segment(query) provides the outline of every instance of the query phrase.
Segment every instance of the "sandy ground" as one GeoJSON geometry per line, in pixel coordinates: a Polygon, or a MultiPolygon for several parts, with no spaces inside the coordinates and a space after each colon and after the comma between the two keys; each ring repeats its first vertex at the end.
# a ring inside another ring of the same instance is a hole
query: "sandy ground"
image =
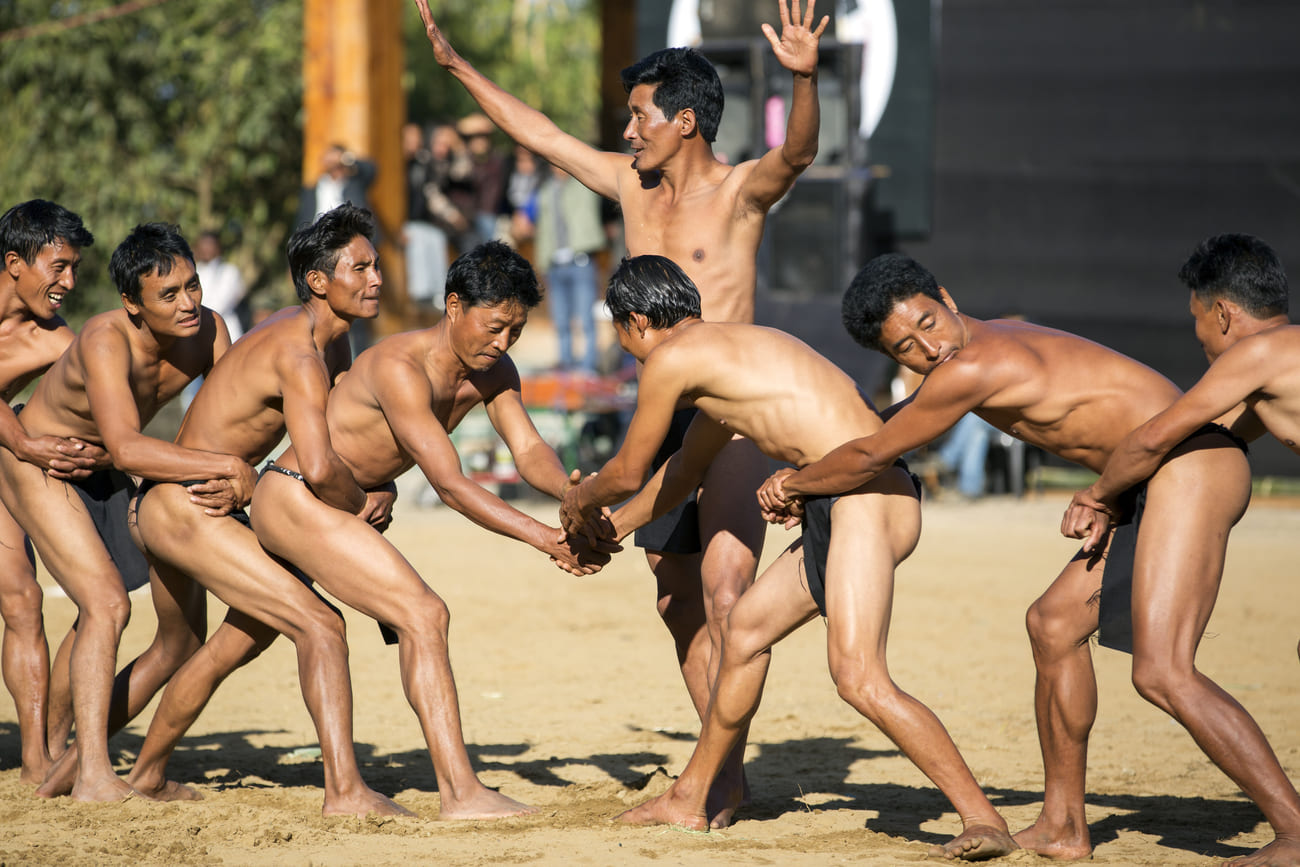
{"type": "MultiPolygon", "coordinates": [[[[485,782],[540,809],[534,816],[497,822],[437,822],[439,798],[419,728],[402,695],[395,650],[384,647],[372,621],[349,616],[358,754],[368,781],[420,815],[410,820],[325,819],[320,816],[322,765],[308,756],[316,738],[299,695],[291,646],[283,641],[227,683],[174,757],[172,775],[203,790],[200,803],[91,805],[34,799],[18,778],[18,735],[11,701],[0,701],[0,864],[403,865],[418,862],[464,865],[531,864],[896,865],[925,860],[927,848],[960,830],[949,804],[883,736],[838,699],[825,669],[824,625],[812,622],[778,647],[747,755],[755,799],[731,829],[707,834],[623,827],[607,820],[666,786],[688,757],[698,728],[653,606],[653,585],[640,554],[628,551],[598,576],[577,580],[552,569],[535,551],[492,536],[444,508],[419,508],[408,496],[389,535],[451,607],[453,656],[471,757],[485,782]]],[[[1037,500],[926,505],[922,545],[899,573],[890,660],[896,681],[939,713],[990,796],[1015,830],[1031,822],[1041,803],[1041,768],[1031,704],[1033,669],[1022,625],[1024,610],[1074,550],[1055,531],[1065,499],[1052,495],[1037,500]]],[[[1201,753],[1181,728],[1136,696],[1129,683],[1126,657],[1101,649],[1094,653],[1101,685],[1100,719],[1093,736],[1088,805],[1097,865],[1209,865],[1263,845],[1271,836],[1259,813],[1201,753]]],[[[1293,779],[1300,779],[1300,668],[1296,655],[1300,590],[1293,564],[1300,509],[1257,502],[1233,537],[1224,589],[1200,656],[1201,667],[1242,701],[1261,724],[1293,779]]],[[[148,597],[137,596],[121,659],[142,650],[153,629],[148,597]]],[[[110,743],[120,771],[129,769],[153,708],[110,743]]],[[[51,634],[59,636],[74,614],[67,599],[50,597],[45,608],[51,634]]],[[[773,529],[764,560],[774,558],[788,537],[773,529]]],[[[1006,862],[1048,863],[1022,851],[1006,862]]]]}

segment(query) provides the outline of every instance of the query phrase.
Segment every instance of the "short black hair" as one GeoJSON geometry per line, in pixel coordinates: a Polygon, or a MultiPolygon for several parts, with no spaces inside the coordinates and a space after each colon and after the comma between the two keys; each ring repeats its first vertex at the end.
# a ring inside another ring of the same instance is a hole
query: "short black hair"
{"type": "Polygon", "coordinates": [[[527,260],[515,250],[500,241],[491,241],[479,245],[457,258],[449,267],[445,287],[445,297],[455,293],[464,307],[491,307],[506,302],[515,302],[528,311],[540,303],[542,294],[535,272],[527,260]]]}
{"type": "Polygon", "coordinates": [[[624,90],[629,93],[638,85],[657,85],[652,101],[669,120],[688,107],[694,111],[698,127],[704,141],[711,143],[715,141],[724,106],[724,91],[715,67],[700,53],[693,48],[668,48],[654,52],[622,70],[620,74],[624,90]]]}
{"type": "Polygon", "coordinates": [[[1258,237],[1247,234],[1220,234],[1201,241],[1179,271],[1179,279],[1208,307],[1217,297],[1231,300],[1256,319],[1266,319],[1289,313],[1289,292],[1287,278],[1281,262],[1273,249],[1258,237]]]}
{"type": "Polygon", "coordinates": [[[643,255],[624,259],[611,277],[606,292],[606,307],[616,325],[627,326],[633,313],[644,315],[652,328],[668,328],[687,318],[701,318],[701,303],[698,289],[689,276],[672,260],[658,255],[643,255]]]}
{"type": "Polygon", "coordinates": [[[93,245],[94,237],[86,228],[78,215],[55,203],[42,199],[34,199],[12,207],[0,217],[0,257],[11,251],[17,253],[26,263],[31,264],[45,246],[61,239],[72,247],[85,248],[93,245]]]}
{"type": "Polygon", "coordinates": [[[880,341],[881,326],[899,303],[920,294],[942,302],[942,297],[937,281],[929,271],[908,256],[896,252],[875,257],[866,264],[853,279],[844,296],[842,303],[842,319],[846,329],[856,342],[867,348],[883,351],[880,341]]]}
{"type": "Polygon", "coordinates": [[[193,264],[194,257],[190,247],[176,225],[158,222],[137,225],[112,253],[109,266],[110,275],[119,293],[133,303],[140,304],[142,299],[142,288],[141,279],[156,272],[161,276],[167,276],[171,271],[176,258],[185,258],[193,264]]]}
{"type": "Polygon", "coordinates": [[[343,251],[357,236],[373,241],[376,231],[376,222],[371,210],[345,203],[322,214],[311,223],[301,225],[291,236],[287,245],[287,257],[296,294],[300,301],[305,303],[312,297],[306,276],[312,271],[319,271],[332,276],[343,251]]]}

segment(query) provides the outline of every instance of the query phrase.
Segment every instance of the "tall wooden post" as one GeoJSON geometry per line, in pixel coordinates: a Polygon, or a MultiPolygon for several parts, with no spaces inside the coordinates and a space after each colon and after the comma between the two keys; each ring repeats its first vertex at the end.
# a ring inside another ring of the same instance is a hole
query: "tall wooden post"
{"type": "Polygon", "coordinates": [[[381,228],[379,251],[385,279],[380,316],[373,329],[380,336],[407,328],[407,299],[400,233],[406,215],[405,170],[399,135],[405,120],[405,95],[401,80],[404,64],[402,29],[402,0],[304,0],[304,150],[302,172],[304,186],[314,184],[319,175],[322,154],[329,145],[339,143],[377,163],[377,178],[368,195],[381,228]]]}

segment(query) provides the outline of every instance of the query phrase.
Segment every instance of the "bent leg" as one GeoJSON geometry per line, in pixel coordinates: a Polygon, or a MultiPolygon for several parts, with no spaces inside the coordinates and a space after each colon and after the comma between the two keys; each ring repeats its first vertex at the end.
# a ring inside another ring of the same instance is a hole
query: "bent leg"
{"type": "Polygon", "coordinates": [[[935,853],[972,861],[1001,856],[1017,848],[1002,817],[992,807],[940,720],[928,707],[899,688],[890,677],[886,660],[887,640],[892,608],[895,567],[912,552],[920,532],[920,507],[910,480],[899,470],[880,476],[864,492],[841,497],[832,508],[832,529],[826,569],[826,596],[829,666],[840,696],[881,730],[950,800],[963,822],[963,833],[935,853]]]}
{"type": "Polygon", "coordinates": [[[301,690],[320,739],[325,770],[325,813],[361,815],[374,812],[393,816],[408,812],[363,784],[355,756],[352,733],[352,699],[344,626],[341,618],[307,587],[264,551],[253,532],[233,518],[212,518],[193,507],[181,486],[165,485],[154,489],[140,506],[139,535],[155,559],[175,564],[168,569],[181,569],[232,608],[212,639],[175,676],[150,727],[137,772],[131,775],[154,789],[166,787],[165,764],[176,744],[227,675],[256,656],[282,632],[296,645],[301,690]]]}
{"type": "Polygon", "coordinates": [[[463,738],[457,694],[448,653],[449,614],[444,604],[392,544],[366,522],[319,502],[302,484],[279,475],[268,475],[259,483],[252,512],[254,529],[265,548],[300,567],[337,599],[393,628],[399,636],[399,657],[404,691],[420,722],[431,755],[441,799],[441,819],[479,819],[521,814],[532,809],[484,787],[473,772],[463,738]],[[274,516],[259,522],[259,513],[274,516]]]}
{"type": "Polygon", "coordinates": [[[733,607],[726,624],[718,674],[711,701],[706,712],[700,739],[685,769],[665,793],[620,816],[621,821],[633,824],[670,824],[697,830],[708,830],[710,824],[707,806],[716,781],[737,748],[759,703],[769,663],[771,646],[817,615],[817,607],[801,577],[803,554],[798,542],[778,558],[733,607]]]}
{"type": "Polygon", "coordinates": [[[1085,789],[1088,740],[1097,713],[1097,689],[1089,639],[1098,627],[1098,600],[1105,560],[1080,555],[1071,560],[1056,579],[1028,610],[1026,622],[1035,664],[1035,713],[1044,767],[1044,803],[1035,823],[1014,835],[1020,846],[1051,858],[1074,860],[1087,857],[1092,850],[1085,814],[1085,789]]]}
{"type": "MultiPolygon", "coordinates": [[[[737,601],[754,582],[766,532],[754,493],[767,477],[767,460],[750,440],[737,437],[717,454],[706,474],[698,501],[700,530],[704,551],[700,564],[700,580],[709,641],[708,683],[711,688],[716,679],[721,657],[723,626],[737,601]]],[[[747,735],[743,732],[717,780],[709,808],[712,826],[719,828],[729,826],[736,809],[749,800],[743,773],[743,757],[747,735]]]]}
{"type": "Polygon", "coordinates": [[[60,642],[50,666],[49,697],[47,708],[47,742],[51,759],[57,761],[68,748],[73,728],[73,709],[71,687],[71,653],[76,637],[76,622],[60,642]]]}
{"type": "Polygon", "coordinates": [[[1146,511],[1138,535],[1133,589],[1134,653],[1133,681],[1140,694],[1179,721],[1211,760],[1258,805],[1277,835],[1273,844],[1236,864],[1300,864],[1300,798],[1255,721],[1237,701],[1195,667],[1195,653],[1216,601],[1230,529],[1244,512],[1249,498],[1249,471],[1244,456],[1233,447],[1197,448],[1190,444],[1175,452],[1149,483],[1146,511]]]}
{"type": "MultiPolygon", "coordinates": [[[[131,788],[113,772],[107,746],[108,714],[118,643],[129,616],[129,602],[121,580],[79,496],[71,487],[0,449],[0,494],[11,515],[27,532],[46,567],[78,607],[78,629],[71,653],[71,683],[75,721],[80,748],[72,794],[77,800],[118,800],[129,794],[131,788]]],[[[37,793],[46,796],[58,794],[42,786],[37,793]]]]}
{"type": "Polygon", "coordinates": [[[26,535],[5,509],[0,508],[0,614],[3,618],[3,647],[0,651],[0,667],[5,685],[14,699],[18,719],[22,759],[21,782],[36,786],[43,780],[51,762],[47,741],[47,714],[50,678],[50,659],[43,621],[43,594],[37,582],[32,554],[26,535]]]}

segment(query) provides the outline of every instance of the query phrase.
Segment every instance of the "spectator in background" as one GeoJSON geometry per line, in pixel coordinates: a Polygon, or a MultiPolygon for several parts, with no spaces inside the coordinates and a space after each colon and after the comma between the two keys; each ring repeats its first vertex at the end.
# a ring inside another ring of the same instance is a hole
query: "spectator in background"
{"type": "Polygon", "coordinates": [[[537,191],[546,178],[546,164],[522,145],[515,145],[506,187],[506,203],[510,213],[510,223],[509,240],[514,247],[523,251],[526,258],[532,259],[531,251],[524,249],[534,240],[537,217],[537,191]]]}
{"type": "MultiPolygon", "coordinates": [[[[472,249],[478,242],[471,219],[474,205],[473,165],[464,142],[454,127],[444,124],[435,125],[430,135],[430,148],[432,175],[431,183],[424,188],[425,196],[435,224],[446,233],[458,255],[472,249]]],[[[436,293],[437,303],[441,303],[441,293],[436,293]]]]}
{"type": "Polygon", "coordinates": [[[406,263],[408,297],[419,304],[441,306],[442,292],[448,265],[447,253],[448,241],[446,233],[436,224],[428,191],[436,182],[432,153],[424,145],[424,132],[418,124],[410,123],[403,126],[402,143],[405,160],[407,195],[407,214],[402,234],[406,263]]]}
{"type": "Polygon", "coordinates": [[[222,258],[222,247],[219,235],[215,231],[210,230],[200,233],[193,248],[196,268],[203,294],[203,305],[217,312],[225,321],[232,342],[238,339],[244,332],[241,306],[246,294],[245,284],[238,267],[222,258]]]}
{"type": "Polygon", "coordinates": [[[374,162],[360,157],[340,144],[332,144],[322,155],[322,171],[315,185],[302,188],[295,227],[314,221],[317,216],[347,202],[357,206],[369,208],[368,191],[378,173],[374,162]]]}
{"type": "Polygon", "coordinates": [[[506,162],[502,155],[494,149],[491,137],[496,127],[483,113],[473,113],[461,119],[456,129],[464,139],[473,167],[472,173],[474,194],[472,220],[480,244],[497,238],[497,221],[504,201],[507,172],[506,162]]]}
{"type": "Polygon", "coordinates": [[[598,348],[594,312],[597,290],[595,254],[607,245],[602,221],[600,197],[559,168],[552,168],[550,178],[543,183],[537,194],[536,257],[538,268],[547,281],[550,310],[559,345],[560,365],[565,370],[577,369],[593,375],[597,369],[598,348]],[[583,354],[580,362],[573,356],[572,321],[576,318],[580,324],[583,342],[583,354]]]}

